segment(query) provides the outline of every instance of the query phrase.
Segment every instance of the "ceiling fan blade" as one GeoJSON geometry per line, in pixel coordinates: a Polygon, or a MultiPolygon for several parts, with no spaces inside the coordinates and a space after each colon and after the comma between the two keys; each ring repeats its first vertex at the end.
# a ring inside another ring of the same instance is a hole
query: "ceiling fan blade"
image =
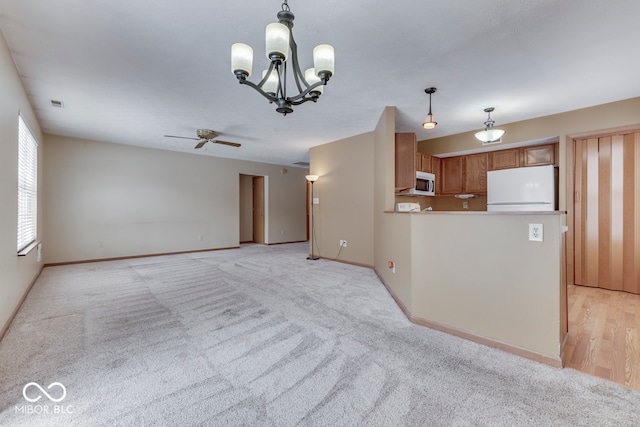
{"type": "Polygon", "coordinates": [[[211,142],[213,142],[219,144],[221,144],[235,147],[239,147],[242,145],[238,143],[224,141],[220,140],[215,140],[211,142]]]}
{"type": "Polygon", "coordinates": [[[207,140],[203,140],[199,142],[195,147],[195,149],[199,149],[203,147],[208,141],[207,140]]]}
{"type": "Polygon", "coordinates": [[[201,140],[198,138],[186,137],[178,136],[168,135],[164,135],[164,137],[175,138],[185,139],[196,140],[201,140]]]}

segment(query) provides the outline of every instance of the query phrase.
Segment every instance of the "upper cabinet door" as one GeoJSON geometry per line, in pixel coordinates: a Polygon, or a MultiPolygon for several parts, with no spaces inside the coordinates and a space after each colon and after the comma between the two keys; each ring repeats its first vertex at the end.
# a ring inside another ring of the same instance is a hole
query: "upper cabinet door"
{"type": "Polygon", "coordinates": [[[487,169],[488,157],[487,153],[482,153],[480,154],[468,155],[463,157],[464,161],[464,173],[463,171],[464,184],[463,188],[465,193],[476,194],[486,194],[487,190],[487,169]]]}
{"type": "Polygon", "coordinates": [[[416,173],[416,152],[417,148],[416,137],[414,133],[395,133],[395,186],[396,190],[410,189],[415,187],[416,173]]]}
{"type": "Polygon", "coordinates": [[[421,157],[421,171],[424,172],[432,173],[433,172],[432,161],[432,156],[428,155],[429,154],[420,153],[421,157]]]}
{"type": "Polygon", "coordinates": [[[441,188],[441,195],[453,195],[462,193],[463,185],[463,163],[461,155],[456,157],[442,158],[440,166],[441,188]]]}
{"type": "Polygon", "coordinates": [[[546,145],[527,147],[523,148],[523,166],[531,166],[554,165],[556,161],[555,157],[555,153],[557,144],[550,144],[546,145]]]}
{"type": "Polygon", "coordinates": [[[509,149],[489,152],[489,170],[496,170],[520,167],[521,150],[517,148],[513,149],[509,149]]]}

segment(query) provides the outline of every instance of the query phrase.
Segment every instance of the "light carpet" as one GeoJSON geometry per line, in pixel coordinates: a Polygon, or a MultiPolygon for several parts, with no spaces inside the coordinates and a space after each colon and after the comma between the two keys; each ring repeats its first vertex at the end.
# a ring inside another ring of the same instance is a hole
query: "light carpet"
{"type": "Polygon", "coordinates": [[[0,345],[0,425],[129,426],[158,425],[283,426],[640,426],[640,393],[569,369],[557,369],[408,322],[372,270],[325,260],[307,261],[307,243],[271,246],[249,245],[237,249],[45,268],[0,345]]]}

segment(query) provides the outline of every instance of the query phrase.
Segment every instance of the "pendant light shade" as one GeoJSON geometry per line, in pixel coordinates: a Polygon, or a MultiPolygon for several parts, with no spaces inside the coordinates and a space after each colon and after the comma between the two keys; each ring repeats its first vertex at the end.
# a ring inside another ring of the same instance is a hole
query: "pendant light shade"
{"type": "Polygon", "coordinates": [[[502,142],[502,136],[504,135],[505,131],[501,129],[496,129],[493,127],[495,122],[490,115],[494,108],[490,107],[483,110],[488,114],[488,119],[484,123],[486,128],[482,131],[475,133],[475,137],[483,143],[483,145],[502,142]]]}
{"type": "Polygon", "coordinates": [[[436,92],[437,89],[435,87],[431,87],[424,90],[429,96],[429,111],[423,123],[423,128],[426,129],[433,129],[437,126],[437,122],[435,121],[434,116],[432,113],[431,106],[431,95],[436,92]]]}

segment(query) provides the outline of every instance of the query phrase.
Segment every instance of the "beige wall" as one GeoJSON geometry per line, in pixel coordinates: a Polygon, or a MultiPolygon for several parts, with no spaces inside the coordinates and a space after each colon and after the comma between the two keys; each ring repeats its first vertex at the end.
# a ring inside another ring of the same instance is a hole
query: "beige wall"
{"type": "Polygon", "coordinates": [[[481,337],[523,348],[559,362],[561,338],[560,316],[561,234],[561,215],[505,215],[462,213],[432,213],[428,214],[404,214],[411,217],[411,242],[413,287],[411,313],[415,317],[481,337]],[[528,223],[543,224],[544,242],[532,242],[528,240],[528,223]]]}
{"type": "Polygon", "coordinates": [[[321,176],[314,186],[314,198],[319,199],[319,204],[314,205],[315,239],[317,244],[314,250],[315,255],[332,259],[337,257],[339,251],[339,260],[367,266],[373,266],[373,210],[374,188],[372,184],[374,178],[373,169],[374,133],[367,133],[311,148],[311,173],[321,176]],[[340,250],[339,240],[347,240],[347,247],[340,250]]]}
{"type": "Polygon", "coordinates": [[[44,262],[53,263],[238,246],[240,241],[239,174],[266,176],[267,211],[266,228],[267,243],[305,240],[305,169],[291,168],[287,174],[281,174],[281,166],[142,148],[94,141],[47,135],[45,157],[45,239],[47,243],[44,262]]]}
{"type": "Polygon", "coordinates": [[[393,211],[395,199],[395,107],[386,107],[379,120],[375,130],[375,185],[374,208],[374,240],[375,260],[374,267],[377,273],[393,293],[401,302],[407,310],[411,311],[412,301],[412,264],[411,247],[407,243],[411,241],[411,227],[409,215],[383,213],[387,211],[393,211]],[[396,273],[387,267],[390,260],[396,264],[396,273]]]}
{"type": "MultiPolygon", "coordinates": [[[[18,114],[21,114],[39,143],[38,154],[38,182],[42,184],[43,167],[42,156],[44,144],[40,128],[14,64],[4,38],[0,32],[0,92],[2,96],[0,103],[0,336],[29,286],[38,275],[43,264],[37,262],[37,251],[31,251],[26,257],[17,257],[17,204],[18,114]]],[[[40,190],[38,200],[38,238],[41,238],[43,231],[42,215],[43,211],[42,194],[40,190]]]]}

